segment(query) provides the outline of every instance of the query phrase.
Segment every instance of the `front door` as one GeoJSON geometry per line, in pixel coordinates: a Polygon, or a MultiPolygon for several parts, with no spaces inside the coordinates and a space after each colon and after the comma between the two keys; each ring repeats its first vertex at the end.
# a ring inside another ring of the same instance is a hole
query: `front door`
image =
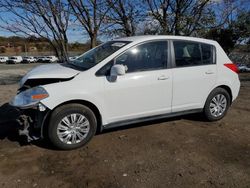
{"type": "Polygon", "coordinates": [[[105,78],[104,95],[104,106],[107,119],[107,123],[115,122],[132,119],[162,114],[171,112],[172,90],[172,70],[167,68],[169,60],[168,45],[168,41],[156,41],[152,42],[149,42],[138,45],[128,50],[113,61],[117,64],[122,64],[128,67],[125,75],[116,77],[118,78],[114,81],[109,81],[109,79],[105,78]]]}

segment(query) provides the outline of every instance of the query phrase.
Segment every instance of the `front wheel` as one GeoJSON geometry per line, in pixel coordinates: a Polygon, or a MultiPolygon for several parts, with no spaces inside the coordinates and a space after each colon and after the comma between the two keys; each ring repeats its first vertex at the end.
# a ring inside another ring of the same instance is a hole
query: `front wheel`
{"type": "Polygon", "coordinates": [[[206,101],[204,108],[204,114],[206,118],[210,121],[216,121],[222,119],[226,114],[231,102],[229,93],[224,89],[222,88],[216,88],[211,92],[206,101]]]}
{"type": "Polygon", "coordinates": [[[52,113],[49,124],[48,131],[48,135],[49,139],[55,147],[60,149],[67,150],[78,148],[84,145],[95,135],[97,127],[97,121],[94,113],[87,107],[83,105],[79,104],[68,104],[58,108],[52,113]]]}

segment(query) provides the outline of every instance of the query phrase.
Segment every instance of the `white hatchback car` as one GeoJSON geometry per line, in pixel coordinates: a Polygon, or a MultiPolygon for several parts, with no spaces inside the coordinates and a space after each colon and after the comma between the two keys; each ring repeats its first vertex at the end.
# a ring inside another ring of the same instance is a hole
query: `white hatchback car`
{"type": "Polygon", "coordinates": [[[35,63],[36,62],[36,58],[32,56],[25,56],[27,57],[23,57],[23,59],[22,63],[35,63]]]}
{"type": "Polygon", "coordinates": [[[47,56],[43,58],[43,62],[48,63],[54,63],[58,61],[58,58],[55,56],[47,56]]]}
{"type": "Polygon", "coordinates": [[[0,56],[0,63],[6,63],[9,59],[7,56],[0,56]]]}
{"type": "Polygon", "coordinates": [[[230,105],[237,97],[240,87],[240,83],[237,72],[237,68],[231,61],[217,42],[199,38],[175,36],[140,36],[113,40],[105,43],[85,53],[70,63],[46,65],[39,66],[29,72],[22,78],[18,93],[10,103],[14,106],[28,111],[32,114],[35,123],[26,125],[21,132],[31,139],[35,136],[40,137],[47,137],[57,147],[63,149],[71,149],[79,147],[87,143],[95,134],[97,130],[101,131],[108,128],[144,121],[186,114],[203,112],[206,118],[210,121],[219,120],[225,115],[230,105]]]}
{"type": "Polygon", "coordinates": [[[16,64],[21,63],[23,59],[22,56],[13,56],[11,57],[10,57],[8,61],[5,63],[12,64],[16,64]]]}

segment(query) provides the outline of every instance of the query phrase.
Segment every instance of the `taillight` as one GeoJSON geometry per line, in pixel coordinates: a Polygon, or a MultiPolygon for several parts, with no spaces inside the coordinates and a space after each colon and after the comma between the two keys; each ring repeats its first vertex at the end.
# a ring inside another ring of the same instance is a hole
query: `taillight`
{"type": "Polygon", "coordinates": [[[235,64],[231,63],[227,63],[223,65],[225,66],[231,70],[236,73],[239,73],[239,69],[238,68],[235,64]]]}

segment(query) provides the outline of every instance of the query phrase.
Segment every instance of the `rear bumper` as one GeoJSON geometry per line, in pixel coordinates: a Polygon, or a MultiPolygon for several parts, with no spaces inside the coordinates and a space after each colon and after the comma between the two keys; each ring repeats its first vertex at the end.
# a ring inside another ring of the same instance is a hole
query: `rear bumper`
{"type": "Polygon", "coordinates": [[[241,84],[239,79],[237,79],[233,85],[232,90],[232,101],[233,101],[238,97],[240,89],[240,86],[241,84]]]}

